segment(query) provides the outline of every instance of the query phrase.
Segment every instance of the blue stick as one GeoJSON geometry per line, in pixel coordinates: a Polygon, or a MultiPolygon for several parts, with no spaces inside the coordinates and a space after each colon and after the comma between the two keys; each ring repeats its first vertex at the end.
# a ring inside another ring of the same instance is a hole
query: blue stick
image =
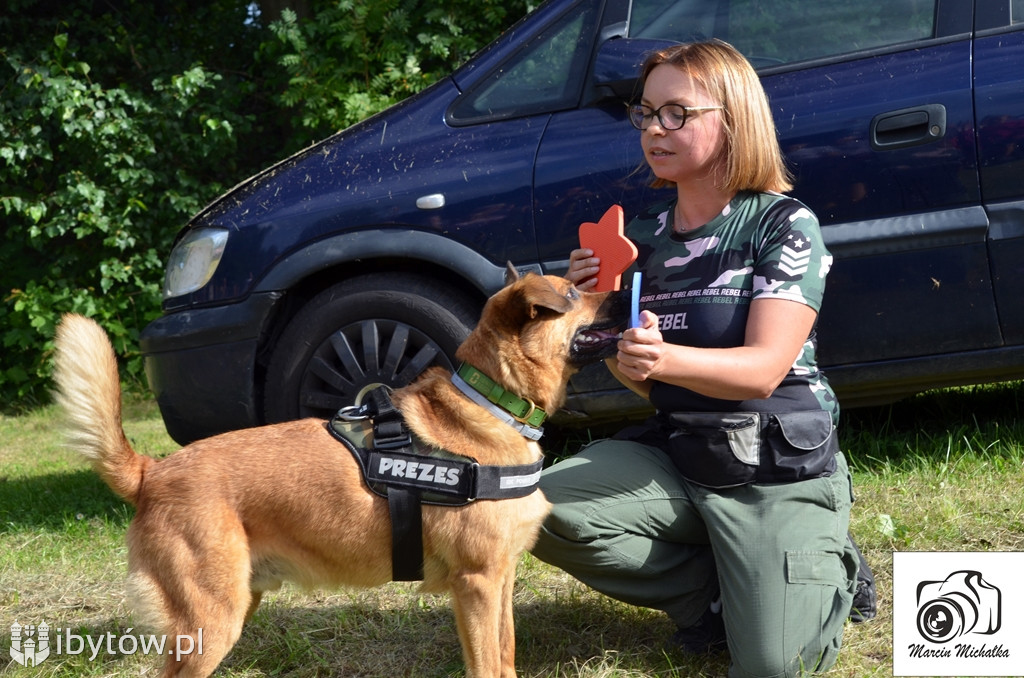
{"type": "Polygon", "coordinates": [[[630,328],[637,327],[640,325],[639,317],[640,313],[639,303],[642,275],[640,271],[636,271],[633,275],[631,289],[631,315],[630,328]]]}

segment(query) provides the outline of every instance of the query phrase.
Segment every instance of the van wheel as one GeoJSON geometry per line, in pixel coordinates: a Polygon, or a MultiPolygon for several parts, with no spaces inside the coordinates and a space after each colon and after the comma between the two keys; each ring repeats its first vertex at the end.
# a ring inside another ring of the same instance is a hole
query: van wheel
{"type": "Polygon", "coordinates": [[[339,408],[356,403],[365,391],[382,383],[396,388],[407,385],[431,365],[453,369],[455,352],[478,320],[480,307],[443,284],[411,274],[374,274],[340,282],[318,294],[293,317],[272,350],[265,383],[264,410],[268,424],[306,417],[330,418],[339,408]]]}

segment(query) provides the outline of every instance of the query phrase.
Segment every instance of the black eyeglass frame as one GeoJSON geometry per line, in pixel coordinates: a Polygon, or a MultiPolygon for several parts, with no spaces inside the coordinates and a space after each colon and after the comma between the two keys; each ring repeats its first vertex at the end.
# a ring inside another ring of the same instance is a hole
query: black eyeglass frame
{"type": "Polygon", "coordinates": [[[726,107],[721,105],[715,106],[686,106],[674,103],[667,103],[657,109],[652,109],[641,104],[627,104],[627,117],[634,128],[641,131],[646,131],[656,116],[661,127],[668,131],[674,131],[682,128],[693,113],[700,113],[711,110],[722,110],[726,107]],[[677,127],[667,123],[661,112],[670,107],[683,110],[681,120],[677,127]],[[644,113],[645,109],[652,112],[644,113]]]}

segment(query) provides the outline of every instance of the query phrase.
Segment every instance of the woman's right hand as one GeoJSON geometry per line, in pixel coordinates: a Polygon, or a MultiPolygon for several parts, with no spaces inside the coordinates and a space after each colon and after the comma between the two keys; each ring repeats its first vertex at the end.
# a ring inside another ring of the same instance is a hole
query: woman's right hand
{"type": "Polygon", "coordinates": [[[599,270],[600,259],[594,256],[594,251],[587,248],[581,248],[571,251],[569,261],[569,268],[564,277],[574,284],[582,291],[590,291],[597,283],[596,276],[599,270]]]}

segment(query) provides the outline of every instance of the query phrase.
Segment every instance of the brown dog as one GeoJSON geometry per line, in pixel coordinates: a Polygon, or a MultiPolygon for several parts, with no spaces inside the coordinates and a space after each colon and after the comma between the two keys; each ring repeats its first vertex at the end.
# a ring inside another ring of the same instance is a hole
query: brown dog
{"type": "MultiPolygon", "coordinates": [[[[352,454],[329,434],[324,421],[309,419],[228,433],[199,441],[160,461],[135,453],[121,429],[119,376],[114,354],[103,329],[83,316],[66,315],[57,331],[56,394],[69,420],[71,444],[89,459],[106,484],[138,509],[128,531],[130,586],[138,622],[170,636],[192,636],[203,652],[167,658],[162,675],[206,676],[214,670],[239,638],[244,621],[255,611],[263,591],[276,589],[285,579],[308,585],[376,586],[392,579],[392,547],[388,500],[370,491],[352,454]]],[[[514,677],[514,636],[511,599],[517,560],[533,543],[550,506],[540,491],[511,499],[481,499],[459,506],[422,506],[424,591],[451,591],[468,677],[514,677]]],[[[568,379],[581,365],[612,354],[627,313],[620,293],[584,294],[562,278],[529,274],[513,281],[487,301],[479,324],[457,351],[457,358],[550,414],[562,404],[568,379]]],[[[409,386],[394,392],[392,398],[412,432],[428,445],[490,465],[526,465],[542,458],[539,446],[456,387],[449,372],[434,367],[409,386]]]]}

